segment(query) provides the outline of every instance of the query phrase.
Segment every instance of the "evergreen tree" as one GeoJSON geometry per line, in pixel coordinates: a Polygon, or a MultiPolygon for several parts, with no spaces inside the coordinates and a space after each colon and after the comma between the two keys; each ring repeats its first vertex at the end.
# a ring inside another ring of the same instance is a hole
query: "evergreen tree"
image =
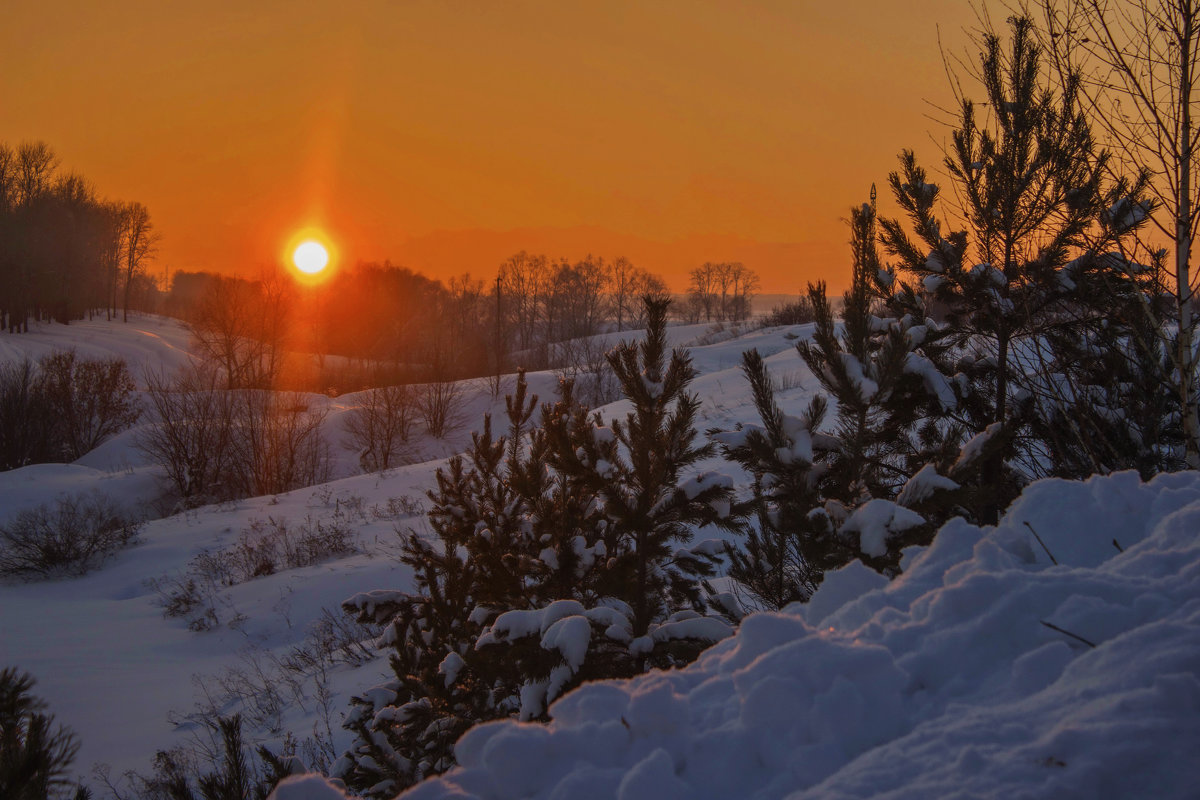
{"type": "Polygon", "coordinates": [[[585,680],[629,676],[650,667],[685,663],[710,643],[732,633],[727,623],[704,615],[704,578],[711,575],[721,549],[708,543],[687,547],[695,525],[725,524],[731,492],[729,480],[705,474],[681,482],[680,473],[712,453],[712,445],[698,445],[694,422],[699,402],[685,390],[694,373],[684,352],[665,359],[665,302],[650,304],[650,329],[642,348],[623,344],[609,358],[635,408],[624,421],[608,426],[575,401],[570,383],[563,385],[558,402],[542,406],[540,426],[530,424],[537,398],[528,398],[523,375],[507,403],[508,433],[495,438],[488,417],[468,452],[438,472],[429,518],[436,543],[410,530],[403,538],[401,560],[414,570],[413,592],[375,591],[355,596],[344,605],[361,620],[384,625],[395,679],[354,699],[347,725],[355,734],[355,742],[333,772],[367,797],[383,797],[453,764],[453,744],[472,723],[508,716],[539,720],[554,697],[585,680]]]}
{"type": "Polygon", "coordinates": [[[719,435],[727,457],[740,463],[753,477],[752,493],[739,509],[756,518],[743,545],[730,551],[730,576],[760,604],[773,607],[810,597],[825,573],[858,558],[889,575],[899,572],[900,550],[911,544],[926,544],[939,523],[972,501],[971,477],[978,473],[979,460],[959,458],[965,430],[955,419],[961,400],[958,386],[947,376],[946,347],[934,321],[908,314],[891,317],[895,281],[878,259],[873,203],[851,210],[853,277],[838,325],[822,284],[810,285],[809,298],[816,318],[813,338],[796,345],[799,353],[836,407],[834,423],[828,431],[821,430],[826,412],[824,397],[817,398],[798,418],[785,414],[775,401],[769,377],[757,353],[745,353],[744,367],[762,424],[719,435]]]}
{"type": "Polygon", "coordinates": [[[415,592],[376,591],[358,595],[343,604],[362,621],[387,626],[384,641],[392,646],[391,664],[396,680],[352,700],[353,711],[345,724],[356,733],[356,743],[335,771],[352,787],[370,797],[390,797],[400,789],[453,765],[452,745],[472,723],[508,714],[514,707],[502,689],[516,680],[504,664],[479,657],[473,647],[486,621],[502,610],[527,607],[534,600],[535,546],[525,491],[538,482],[543,468],[529,457],[541,458],[536,449],[527,450],[529,421],[538,399],[528,397],[523,373],[513,396],[506,398],[509,436],[494,437],[490,416],[485,417],[482,431],[473,435],[471,449],[436,474],[437,488],[428,493],[433,505],[428,518],[440,548],[412,529],[402,536],[401,561],[413,570],[415,592]]]}
{"type": "MultiPolygon", "coordinates": [[[[1129,262],[1119,255],[1121,245],[1144,220],[1145,177],[1106,184],[1103,177],[1110,169],[1109,156],[1095,147],[1088,122],[1078,106],[1079,75],[1067,74],[1056,92],[1046,88],[1041,56],[1027,18],[1012,18],[1012,43],[1006,51],[996,34],[984,35],[980,72],[988,102],[982,119],[974,103],[964,98],[944,165],[953,181],[966,229],[948,232],[935,210],[941,193],[908,150],[901,155],[901,169],[890,176],[892,192],[909,219],[915,240],[896,219],[883,220],[881,240],[910,280],[892,291],[890,305],[895,315],[932,316],[941,324],[940,338],[956,361],[953,375],[959,402],[956,416],[969,436],[1002,430],[1006,444],[984,466],[984,483],[996,492],[981,510],[985,522],[993,519],[1028,479],[1045,473],[1044,448],[1029,427],[1036,403],[1063,368],[1071,381],[1081,384],[1085,378],[1063,355],[1067,341],[1080,346],[1122,300],[1136,295],[1129,262]],[[1058,356],[1047,348],[1057,340],[1058,356]]],[[[1065,411],[1086,405],[1086,391],[1072,398],[1065,411]]]]}
{"type": "Polygon", "coordinates": [[[700,443],[695,423],[700,401],[686,389],[696,374],[685,351],[675,350],[668,361],[666,343],[667,300],[646,297],[647,333],[642,344],[622,343],[607,358],[633,408],[623,419],[609,423],[579,407],[560,406],[544,419],[549,462],[573,495],[594,498],[591,507],[601,521],[592,529],[599,535],[587,553],[586,590],[537,608],[503,614],[485,631],[478,644],[518,664],[522,676],[520,717],[539,718],[553,698],[584,680],[631,676],[651,667],[677,666],[693,660],[706,646],[733,633],[726,621],[705,614],[709,601],[706,579],[714,573],[723,547],[713,539],[690,545],[694,529],[710,524],[734,530],[738,524],[731,514],[732,482],[725,476],[703,471],[684,481],[680,475],[714,453],[713,443],[700,443]]]}
{"type": "Polygon", "coordinates": [[[681,484],[680,474],[715,453],[715,444],[699,442],[696,420],[701,401],[686,390],[696,373],[685,350],[675,349],[667,360],[666,319],[669,300],[646,297],[648,330],[641,344],[622,343],[607,356],[625,396],[634,406],[623,420],[614,420],[607,427],[598,418],[560,417],[548,424],[552,465],[595,499],[608,523],[605,535],[608,557],[602,590],[605,595],[626,599],[632,609],[632,635],[645,636],[652,625],[677,610],[687,608],[705,610],[703,580],[713,575],[717,554],[697,553],[679,546],[691,541],[693,529],[707,524],[735,528],[728,515],[733,486],[727,477],[704,472],[681,484]]]}
{"type": "Polygon", "coordinates": [[[1184,469],[1184,431],[1178,409],[1178,396],[1173,385],[1173,353],[1177,351],[1166,332],[1171,328],[1169,294],[1163,289],[1161,255],[1154,264],[1141,270],[1122,258],[1118,264],[1130,277],[1108,293],[1105,315],[1092,314],[1048,333],[1039,354],[1045,366],[1035,384],[1029,428],[1040,449],[1040,459],[1049,475],[1075,479],[1134,468],[1147,480],[1160,471],[1184,469]]]}
{"type": "Polygon", "coordinates": [[[35,682],[30,676],[10,667],[0,670],[0,796],[8,800],[45,800],[66,795],[70,787],[66,775],[79,747],[75,734],[62,726],[54,727],[54,717],[44,713],[45,703],[30,693],[35,682]]]}
{"type": "Polygon", "coordinates": [[[714,432],[713,439],[721,444],[725,457],[740,464],[752,477],[752,496],[735,507],[741,515],[753,518],[739,547],[728,546],[729,576],[760,606],[774,610],[795,601],[807,600],[819,585],[824,571],[844,565],[855,557],[853,547],[835,535],[827,515],[811,513],[825,502],[822,491],[830,464],[829,453],[838,444],[832,436],[818,432],[827,411],[826,399],[818,394],[799,417],[785,414],[776,401],[770,375],[757,350],[743,353],[743,367],[762,426],[741,426],[733,432],[714,432]]]}

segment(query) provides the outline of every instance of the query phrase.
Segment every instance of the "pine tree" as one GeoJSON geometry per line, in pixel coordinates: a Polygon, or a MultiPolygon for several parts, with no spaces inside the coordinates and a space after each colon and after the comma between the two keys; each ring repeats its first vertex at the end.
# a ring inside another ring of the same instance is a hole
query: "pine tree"
{"type": "Polygon", "coordinates": [[[402,536],[400,560],[414,571],[414,592],[375,591],[357,595],[343,605],[361,621],[387,626],[384,639],[393,649],[390,660],[395,680],[351,701],[354,708],[345,725],[356,734],[356,742],[335,770],[350,786],[370,797],[390,797],[401,789],[453,765],[452,745],[473,723],[505,715],[514,709],[502,688],[518,680],[503,663],[478,656],[474,646],[486,622],[498,612],[535,602],[536,544],[528,518],[528,496],[542,473],[537,448],[527,454],[529,421],[538,402],[527,394],[527,383],[521,373],[514,395],[507,397],[508,436],[494,437],[490,417],[485,417],[482,431],[473,435],[471,449],[436,473],[437,488],[428,493],[433,505],[428,518],[439,543],[434,545],[412,529],[402,536]]]}
{"type": "MultiPolygon", "coordinates": [[[[935,317],[942,325],[941,338],[956,361],[954,376],[959,398],[957,417],[970,437],[990,430],[1004,435],[984,466],[983,483],[996,493],[981,509],[983,522],[992,520],[1027,480],[1041,473],[1044,448],[1029,427],[1038,396],[1066,361],[1042,354],[1053,338],[1078,337],[1107,317],[1115,297],[1128,291],[1130,264],[1115,253],[1143,220],[1145,178],[1106,183],[1103,176],[1111,169],[1108,155],[1095,147],[1088,123],[1077,103],[1080,76],[1067,74],[1056,92],[1046,88],[1040,53],[1027,18],[1012,18],[1012,41],[1007,51],[994,33],[984,35],[980,72],[987,99],[983,117],[971,100],[963,99],[944,165],[952,180],[966,230],[949,231],[935,211],[941,194],[908,150],[901,155],[901,169],[890,176],[892,192],[909,219],[915,240],[898,220],[883,219],[881,240],[909,280],[891,293],[893,313],[935,317]]],[[[1072,408],[1087,402],[1083,395],[1072,400],[1072,408]]]]}
{"type": "Polygon", "coordinates": [[[825,502],[822,490],[830,464],[830,451],[837,446],[836,438],[818,432],[828,408],[824,397],[818,394],[799,417],[785,414],[776,402],[771,377],[758,351],[753,350],[743,353],[743,370],[750,385],[762,426],[742,426],[731,432],[713,432],[713,440],[721,444],[725,457],[740,464],[753,477],[751,497],[737,505],[737,512],[755,521],[747,526],[745,538],[737,547],[727,546],[728,574],[759,606],[774,610],[795,601],[808,600],[821,581],[824,571],[842,566],[855,557],[854,549],[834,532],[827,515],[811,513],[825,502]]]}
{"type": "Polygon", "coordinates": [[[0,796],[8,800],[44,800],[65,795],[70,790],[66,774],[80,745],[75,735],[63,726],[54,727],[54,717],[44,712],[45,703],[30,693],[35,682],[29,675],[8,667],[0,671],[0,796]]]}
{"type": "Polygon", "coordinates": [[[354,744],[333,771],[365,797],[385,797],[453,764],[453,743],[471,724],[507,716],[540,720],[556,696],[587,679],[629,676],[650,667],[686,663],[709,644],[733,632],[726,622],[704,615],[704,579],[711,575],[721,550],[706,543],[687,548],[694,527],[712,523],[728,526],[729,480],[703,473],[683,482],[680,473],[712,454],[712,445],[698,444],[695,422],[699,401],[685,390],[694,373],[682,350],[665,363],[665,301],[650,304],[650,330],[641,348],[624,344],[608,357],[635,409],[626,419],[608,426],[575,401],[570,383],[562,385],[558,402],[541,406],[540,426],[531,423],[538,399],[528,397],[523,375],[507,402],[508,432],[496,438],[488,417],[468,452],[438,472],[429,518],[436,544],[410,530],[403,538],[401,560],[414,570],[414,592],[364,592],[343,604],[362,621],[384,625],[395,679],[354,699],[347,725],[355,734],[354,744]]]}
{"type": "Polygon", "coordinates": [[[1168,335],[1170,307],[1162,281],[1161,257],[1142,270],[1115,254],[1109,254],[1129,277],[1116,286],[1105,286],[1105,316],[1089,315],[1047,335],[1042,352],[1045,378],[1036,383],[1029,423],[1032,434],[1042,449],[1042,460],[1049,475],[1077,479],[1134,468],[1147,480],[1159,472],[1186,468],[1183,425],[1178,412],[1178,397],[1172,383],[1174,348],[1168,335]]]}
{"type": "Polygon", "coordinates": [[[814,523],[824,523],[837,532],[832,539],[852,543],[858,557],[885,573],[896,574],[902,547],[927,542],[938,523],[954,511],[960,513],[968,494],[960,490],[976,465],[958,461],[965,431],[958,417],[963,400],[962,387],[951,378],[944,331],[932,320],[905,310],[891,272],[882,267],[876,245],[874,205],[864,205],[851,211],[853,274],[851,289],[845,294],[840,331],[822,285],[809,287],[817,322],[812,340],[797,343],[798,352],[836,405],[836,422],[821,489],[824,504],[809,512],[814,523]],[[928,491],[910,491],[909,482],[920,473],[928,491]]]}
{"type": "Polygon", "coordinates": [[[646,637],[652,625],[680,609],[705,610],[703,580],[715,574],[716,553],[697,553],[680,546],[691,541],[693,528],[709,525],[735,527],[728,515],[733,486],[727,477],[704,472],[681,484],[681,474],[716,452],[712,442],[700,443],[696,423],[700,401],[686,390],[696,373],[686,352],[676,348],[667,360],[666,337],[667,300],[646,297],[648,330],[641,344],[621,343],[607,358],[632,409],[623,420],[614,420],[606,427],[599,419],[560,418],[548,427],[552,465],[597,499],[601,514],[608,522],[605,538],[609,550],[602,593],[627,600],[633,612],[632,632],[635,637],[646,637]]]}
{"type": "Polygon", "coordinates": [[[500,614],[480,639],[478,646],[516,663],[524,679],[519,691],[521,719],[539,718],[558,695],[585,680],[631,676],[651,667],[677,666],[693,660],[706,646],[733,633],[727,622],[707,614],[707,577],[712,576],[722,548],[712,540],[689,546],[695,528],[711,524],[733,529],[737,522],[730,514],[731,480],[705,471],[683,481],[680,475],[714,452],[712,443],[699,443],[695,422],[699,401],[686,390],[695,373],[685,352],[666,353],[666,301],[646,298],[648,332],[642,345],[623,343],[607,356],[633,411],[609,424],[578,406],[560,405],[543,417],[548,460],[569,494],[593,499],[590,508],[599,518],[593,545],[584,549],[579,538],[574,548],[587,556],[573,593],[537,608],[500,614]]]}

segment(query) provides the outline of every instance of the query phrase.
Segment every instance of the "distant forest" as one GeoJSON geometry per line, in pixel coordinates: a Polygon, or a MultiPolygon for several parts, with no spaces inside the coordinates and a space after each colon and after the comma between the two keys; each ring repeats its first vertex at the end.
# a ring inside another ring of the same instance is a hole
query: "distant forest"
{"type": "MultiPolygon", "coordinates": [[[[338,376],[322,375],[320,388],[339,392],[399,381],[457,379],[525,368],[583,367],[603,360],[603,350],[585,344],[589,336],[645,326],[643,297],[669,295],[663,279],[621,257],[610,260],[591,256],[575,262],[520,251],[500,264],[492,281],[465,274],[442,282],[392,263],[360,263],[340,270],[317,289],[299,286],[284,273],[269,268],[252,279],[195,271],[177,271],[167,287],[149,274],[161,236],[143,203],[103,199],[81,174],[62,170],[55,150],[41,141],[12,147],[0,142],[0,325],[10,333],[28,332],[30,320],[66,323],[85,318],[127,316],[130,309],[168,314],[188,322],[203,354],[225,364],[228,379],[241,385],[278,386],[284,352],[301,352],[342,357],[358,363],[357,372],[342,362],[338,376]]],[[[672,306],[676,316],[688,322],[735,322],[749,318],[759,282],[755,272],[739,262],[705,263],[692,270],[685,298],[672,306]]]]}
{"type": "Polygon", "coordinates": [[[0,326],[11,332],[27,331],[29,320],[47,319],[64,323],[101,313],[111,319],[117,312],[150,305],[156,288],[144,269],[155,252],[159,237],[146,207],[141,203],[101,199],[92,185],[79,173],[59,171],[59,158],[45,142],[24,143],[14,148],[0,141],[0,326]]]}

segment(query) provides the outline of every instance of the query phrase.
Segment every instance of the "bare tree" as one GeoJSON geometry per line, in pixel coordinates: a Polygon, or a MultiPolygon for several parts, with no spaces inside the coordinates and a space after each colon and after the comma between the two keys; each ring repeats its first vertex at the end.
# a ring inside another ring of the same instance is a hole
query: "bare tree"
{"type": "Polygon", "coordinates": [[[125,270],[125,285],[123,315],[123,321],[127,322],[129,305],[134,276],[157,251],[157,246],[161,235],[155,230],[148,211],[144,205],[138,202],[132,202],[125,207],[124,242],[123,250],[125,270]]]}
{"type": "Polygon", "coordinates": [[[714,313],[718,310],[717,299],[719,265],[710,262],[706,262],[700,266],[692,270],[689,275],[690,280],[688,292],[690,303],[701,311],[706,322],[712,321],[714,313]]]}
{"type": "Polygon", "coordinates": [[[441,378],[419,386],[416,390],[417,394],[416,405],[426,425],[428,433],[435,438],[442,438],[457,428],[461,423],[460,413],[464,398],[461,384],[453,380],[441,378]]]}
{"type": "Polygon", "coordinates": [[[16,184],[18,205],[28,205],[36,198],[49,192],[54,174],[59,164],[59,159],[48,144],[40,142],[21,143],[16,153],[16,184]]]}
{"type": "MultiPolygon", "coordinates": [[[[1200,80],[1200,3],[1195,0],[1039,0],[1048,48],[1061,72],[1081,75],[1082,98],[1121,160],[1151,172],[1150,190],[1160,212],[1151,215],[1153,226],[1172,246],[1173,297],[1179,332],[1171,348],[1177,380],[1176,390],[1185,434],[1185,458],[1190,469],[1200,468],[1200,418],[1197,407],[1198,361],[1195,340],[1197,322],[1194,298],[1198,286],[1191,264],[1191,244],[1200,223],[1200,205],[1194,185],[1200,161],[1197,126],[1200,113],[1197,85],[1200,80]]],[[[1122,218],[1134,223],[1152,211],[1148,206],[1129,204],[1113,207],[1111,214],[1119,224],[1122,218]]],[[[1159,249],[1143,238],[1150,251],[1159,249]]]]}
{"type": "Polygon", "coordinates": [[[147,374],[147,396],[154,418],[152,424],[142,428],[137,443],[139,448],[165,469],[169,483],[187,508],[237,496],[229,478],[233,472],[236,406],[234,393],[223,390],[221,374],[212,366],[187,369],[174,378],[161,374],[147,374]]]}
{"type": "Polygon", "coordinates": [[[417,414],[416,396],[408,385],[393,385],[370,390],[362,393],[361,405],[351,410],[347,416],[344,425],[351,447],[359,453],[360,464],[365,472],[385,470],[396,464],[410,438],[417,414]]]}
{"type": "Polygon", "coordinates": [[[631,315],[632,307],[639,301],[636,286],[639,270],[626,258],[622,256],[614,260],[610,266],[610,297],[611,313],[617,324],[618,333],[624,329],[624,324],[631,315]]]}
{"type": "Polygon", "coordinates": [[[545,318],[543,304],[547,294],[546,289],[549,273],[548,259],[543,255],[530,255],[523,251],[506,260],[500,267],[499,274],[504,300],[504,311],[512,321],[517,336],[516,347],[522,350],[532,349],[536,344],[539,325],[545,318]]]}
{"type": "Polygon", "coordinates": [[[736,321],[747,319],[752,315],[752,299],[759,286],[759,280],[756,273],[738,261],[726,265],[727,269],[725,273],[729,288],[727,305],[723,297],[723,311],[725,320],[736,321]]]}
{"type": "Polygon", "coordinates": [[[233,441],[235,455],[233,481],[240,495],[257,496],[279,493],[328,481],[330,472],[330,451],[320,429],[328,412],[322,408],[314,408],[308,398],[300,393],[252,389],[235,392],[237,415],[233,441]]]}
{"type": "Polygon", "coordinates": [[[325,481],[329,473],[329,448],[320,431],[326,411],[313,408],[306,396],[255,389],[230,390],[223,387],[223,376],[211,364],[185,369],[173,378],[155,374],[147,377],[147,394],[155,421],[140,432],[138,447],[164,468],[171,486],[186,507],[247,496],[277,493],[325,481]]]}
{"type": "Polygon", "coordinates": [[[289,287],[275,274],[270,274],[254,283],[242,279],[213,276],[190,314],[189,324],[197,352],[202,359],[213,364],[223,374],[226,388],[270,387],[278,376],[289,315],[290,301],[289,287]]]}
{"type": "Polygon", "coordinates": [[[626,327],[637,328],[645,325],[645,311],[644,296],[649,295],[658,297],[667,295],[665,283],[657,276],[636,266],[625,257],[619,257],[608,265],[608,315],[616,322],[618,332],[623,331],[626,327]]]}

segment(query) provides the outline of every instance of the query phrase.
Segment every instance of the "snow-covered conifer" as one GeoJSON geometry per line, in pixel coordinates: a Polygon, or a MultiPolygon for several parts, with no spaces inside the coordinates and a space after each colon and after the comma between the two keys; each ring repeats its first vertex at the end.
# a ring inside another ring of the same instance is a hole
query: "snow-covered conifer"
{"type": "Polygon", "coordinates": [[[743,353],[743,367],[762,424],[713,434],[727,458],[738,463],[752,476],[752,495],[737,506],[740,513],[754,520],[747,525],[744,540],[736,547],[728,547],[729,576],[762,607],[776,610],[793,601],[807,600],[819,584],[824,571],[842,566],[855,557],[854,548],[836,532],[825,513],[812,513],[824,504],[823,488],[830,464],[830,451],[838,444],[835,438],[819,431],[827,409],[825,398],[819,394],[799,417],[784,414],[776,401],[770,375],[757,350],[743,353]]]}
{"type": "MultiPolygon", "coordinates": [[[[1078,365],[1047,350],[1055,340],[1081,342],[1080,333],[1101,324],[1129,284],[1130,263],[1118,253],[1143,219],[1115,218],[1111,210],[1123,203],[1141,206],[1146,176],[1130,181],[1106,181],[1113,167],[1107,153],[1097,149],[1078,101],[1079,75],[1067,74],[1050,90],[1029,19],[1014,17],[1009,48],[993,33],[985,34],[979,72],[987,96],[982,109],[964,97],[944,165],[954,185],[955,214],[966,226],[955,231],[937,214],[942,194],[908,150],[901,155],[901,168],[889,176],[893,194],[909,220],[908,228],[896,219],[883,219],[881,240],[906,279],[895,283],[890,302],[894,314],[935,318],[941,340],[956,363],[947,375],[959,401],[954,415],[971,438],[999,423],[1001,435],[990,437],[991,456],[980,453],[982,477],[978,508],[991,520],[1031,478],[1047,473],[1046,448],[1029,424],[1052,394],[1056,373],[1077,384],[1083,377],[1078,365]]],[[[1057,413],[1070,415],[1086,407],[1089,391],[1057,394],[1057,413]]]]}
{"type": "Polygon", "coordinates": [[[613,419],[607,426],[596,418],[563,417],[548,427],[552,465],[596,498],[601,515],[607,520],[605,539],[608,551],[601,589],[605,595],[622,598],[631,608],[633,637],[645,637],[651,625],[686,607],[700,612],[705,609],[703,581],[714,574],[717,554],[686,549],[695,528],[709,524],[730,527],[731,481],[722,475],[702,473],[682,482],[683,472],[714,453],[714,443],[701,443],[696,426],[699,399],[686,390],[696,373],[686,352],[677,348],[668,357],[666,345],[667,300],[646,297],[648,327],[645,340],[638,344],[623,342],[607,356],[624,394],[634,407],[623,420],[613,419]]]}

